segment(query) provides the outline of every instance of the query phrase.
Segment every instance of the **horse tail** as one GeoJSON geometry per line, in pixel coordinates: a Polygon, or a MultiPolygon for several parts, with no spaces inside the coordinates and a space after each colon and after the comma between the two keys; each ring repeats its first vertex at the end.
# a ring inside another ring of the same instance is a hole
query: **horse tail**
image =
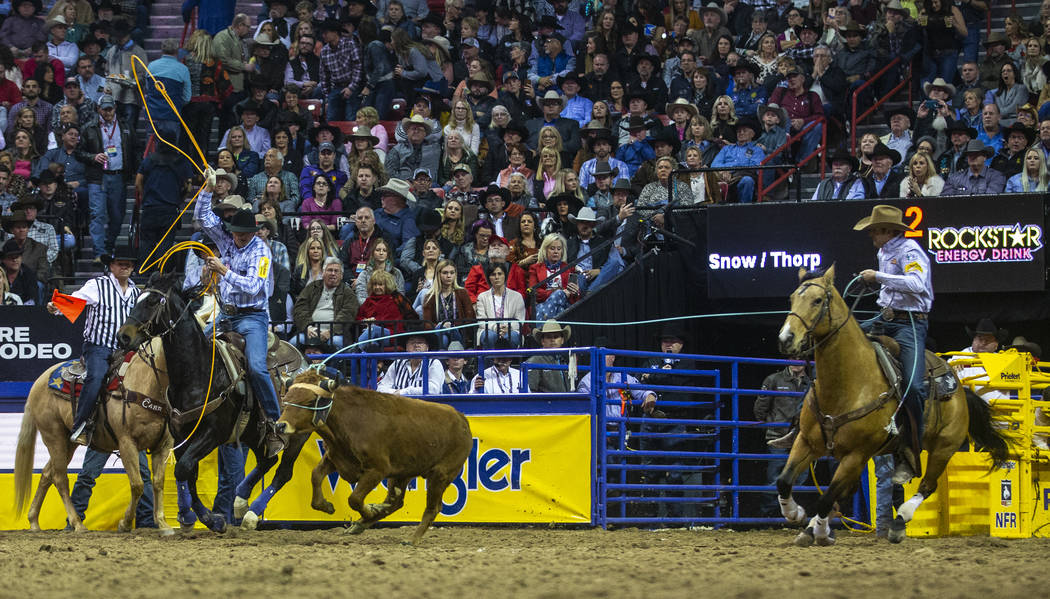
{"type": "Polygon", "coordinates": [[[969,415],[969,437],[974,442],[975,448],[980,448],[989,453],[992,459],[991,471],[1008,461],[1010,450],[1009,441],[992,424],[991,412],[988,403],[970,389],[964,388],[969,415]]]}
{"type": "Polygon", "coordinates": [[[24,512],[31,487],[37,432],[37,427],[31,412],[34,395],[32,390],[25,406],[16,449],[14,474],[15,490],[15,511],[18,516],[24,512]]]}

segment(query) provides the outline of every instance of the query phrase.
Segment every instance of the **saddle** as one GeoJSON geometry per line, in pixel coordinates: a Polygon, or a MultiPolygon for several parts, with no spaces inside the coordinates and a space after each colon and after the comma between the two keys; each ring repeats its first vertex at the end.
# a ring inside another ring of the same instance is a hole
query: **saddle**
{"type": "MultiPolygon", "coordinates": [[[[117,393],[125,404],[133,403],[153,412],[167,416],[170,412],[166,401],[159,401],[137,392],[124,389],[124,379],[131,361],[137,353],[133,351],[123,353],[116,351],[110,356],[109,363],[100,392],[100,397],[104,397],[112,393],[117,393]]],[[[74,415],[87,374],[87,368],[81,359],[67,361],[59,365],[47,385],[59,398],[70,402],[74,415]]],[[[102,408],[104,402],[98,402],[96,410],[102,408]]]]}
{"type": "MultiPolygon", "coordinates": [[[[954,372],[943,359],[927,349],[924,354],[926,367],[923,382],[923,387],[927,393],[927,398],[937,401],[944,401],[949,400],[959,386],[959,382],[954,372]]],[[[902,366],[899,360],[900,352],[899,344],[890,337],[881,335],[870,338],[880,366],[884,375],[898,397],[903,397],[905,381],[903,379],[902,366]]]]}

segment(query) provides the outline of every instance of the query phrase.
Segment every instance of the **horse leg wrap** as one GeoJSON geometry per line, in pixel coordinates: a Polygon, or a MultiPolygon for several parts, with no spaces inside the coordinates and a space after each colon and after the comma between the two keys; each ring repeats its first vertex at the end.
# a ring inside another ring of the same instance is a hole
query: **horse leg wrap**
{"type": "Polygon", "coordinates": [[[788,498],[778,498],[781,508],[782,514],[788,522],[795,524],[801,523],[804,519],[806,514],[804,508],[796,503],[790,495],[788,498]]]}
{"type": "Polygon", "coordinates": [[[814,516],[810,521],[810,525],[813,529],[815,539],[819,540],[824,539],[828,539],[830,535],[830,530],[829,519],[826,517],[814,516]]]}
{"type": "Polygon", "coordinates": [[[925,498],[921,493],[916,493],[914,496],[904,503],[901,506],[898,510],[898,514],[902,517],[905,522],[909,522],[913,517],[918,508],[923,502],[925,498]]]}

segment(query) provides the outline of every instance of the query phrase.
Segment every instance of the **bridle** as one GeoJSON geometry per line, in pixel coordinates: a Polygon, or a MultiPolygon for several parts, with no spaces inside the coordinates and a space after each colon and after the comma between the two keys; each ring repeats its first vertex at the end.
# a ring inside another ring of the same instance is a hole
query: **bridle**
{"type": "Polygon", "coordinates": [[[286,392],[296,389],[304,389],[314,394],[315,398],[314,405],[306,405],[294,403],[286,401],[282,402],[282,406],[287,407],[294,407],[314,412],[312,422],[315,427],[323,426],[329,415],[334,402],[334,391],[326,389],[319,385],[311,383],[294,383],[289,386],[286,392]],[[322,397],[328,400],[326,404],[318,407],[317,403],[322,397]]]}
{"type": "Polygon", "coordinates": [[[147,319],[143,320],[130,315],[125,321],[125,327],[129,324],[138,325],[145,334],[146,339],[154,337],[165,337],[169,335],[188,313],[191,303],[185,301],[184,306],[178,316],[174,319],[168,318],[167,327],[163,332],[155,333],[151,330],[152,326],[161,315],[161,313],[169,303],[170,295],[174,292],[170,289],[164,292],[160,292],[152,288],[145,293],[158,293],[160,298],[156,307],[147,319]]]}
{"type": "Polygon", "coordinates": [[[820,311],[812,323],[807,323],[803,317],[794,311],[790,311],[786,318],[795,317],[800,321],[805,330],[803,338],[802,348],[798,354],[802,355],[810,355],[818,348],[834,336],[846,323],[849,319],[847,315],[832,331],[815,342],[813,333],[815,329],[826,316],[829,326],[833,325],[831,311],[832,288],[828,286],[822,286],[812,281],[806,281],[794,293],[801,294],[809,287],[814,286],[822,290],[825,296],[820,311]]]}

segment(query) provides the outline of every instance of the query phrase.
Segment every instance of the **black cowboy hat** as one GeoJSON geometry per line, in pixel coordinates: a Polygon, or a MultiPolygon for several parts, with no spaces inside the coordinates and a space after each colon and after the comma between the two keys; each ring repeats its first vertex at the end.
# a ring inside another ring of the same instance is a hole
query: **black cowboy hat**
{"type": "Polygon", "coordinates": [[[436,335],[431,331],[423,321],[415,320],[409,320],[404,322],[404,331],[405,335],[399,338],[402,345],[407,345],[407,342],[413,337],[423,338],[428,345],[428,349],[434,349],[439,345],[436,335]]]}
{"type": "Polygon", "coordinates": [[[258,231],[259,227],[255,220],[254,216],[250,210],[239,209],[228,219],[225,222],[227,230],[234,233],[241,232],[254,232],[258,231]]]}
{"type": "Polygon", "coordinates": [[[13,210],[11,213],[2,217],[2,227],[4,231],[11,232],[10,229],[16,224],[22,222],[26,223],[27,225],[31,223],[23,210],[13,210]]]}
{"type": "Polygon", "coordinates": [[[346,5],[355,4],[362,4],[365,8],[365,14],[369,16],[373,16],[377,14],[379,8],[373,3],[368,0],[348,0],[346,5]]]}
{"type": "Polygon", "coordinates": [[[995,156],[995,148],[988,146],[978,139],[971,139],[966,145],[962,153],[965,156],[972,153],[979,153],[984,155],[989,158],[995,156]]]}
{"type": "Polygon", "coordinates": [[[899,152],[890,148],[880,141],[876,144],[871,153],[870,158],[873,159],[879,157],[888,157],[892,159],[894,164],[900,163],[901,159],[899,152]]]}
{"type": "Polygon", "coordinates": [[[737,122],[731,126],[735,134],[740,127],[746,127],[750,128],[757,134],[762,131],[762,127],[756,118],[751,116],[743,116],[738,118],[737,122]]]}
{"type": "Polygon", "coordinates": [[[86,49],[88,45],[94,44],[98,45],[100,50],[105,46],[104,42],[91,35],[88,35],[77,43],[78,48],[82,54],[87,54],[86,49]]]}
{"type": "Polygon", "coordinates": [[[318,133],[322,131],[330,131],[333,135],[333,145],[338,148],[342,143],[342,131],[337,127],[326,123],[317,125],[312,129],[310,131],[310,137],[311,143],[315,146],[319,145],[318,138],[318,133]]]}
{"type": "Polygon", "coordinates": [[[111,22],[111,37],[118,41],[124,37],[131,36],[132,28],[129,22],[122,18],[114,18],[111,22]]]}
{"type": "Polygon", "coordinates": [[[499,196],[504,201],[504,208],[510,203],[509,190],[499,186],[492,182],[479,196],[479,200],[483,207],[488,197],[495,195],[499,196]]]}
{"type": "Polygon", "coordinates": [[[326,31],[334,31],[342,33],[343,29],[343,24],[337,19],[329,17],[315,24],[315,28],[319,34],[323,33],[326,31]]]}
{"type": "Polygon", "coordinates": [[[975,128],[968,126],[961,121],[952,121],[952,123],[947,126],[945,130],[946,134],[950,136],[954,132],[960,132],[965,133],[970,136],[971,139],[975,139],[978,137],[978,133],[975,128]]]}
{"type": "Polygon", "coordinates": [[[857,34],[862,37],[866,37],[868,33],[867,29],[855,22],[851,21],[847,26],[840,30],[843,37],[845,37],[850,34],[857,34]]]}
{"type": "Polygon", "coordinates": [[[25,252],[15,239],[10,239],[5,242],[0,250],[0,259],[8,257],[13,257],[22,255],[25,252]]]}
{"type": "MultiPolygon", "coordinates": [[[[254,112],[258,115],[262,115],[264,110],[261,104],[253,100],[250,99],[234,106],[234,110],[239,119],[242,116],[244,112],[250,111],[254,112]]],[[[260,79],[252,77],[248,87],[254,87],[259,86],[268,89],[268,84],[260,79]]]]}
{"type": "Polygon", "coordinates": [[[1016,132],[1023,134],[1026,139],[1026,147],[1033,144],[1037,136],[1036,131],[1024,125],[1017,120],[1015,123],[1008,127],[1003,128],[1002,133],[1002,139],[1008,141],[1010,134],[1016,132]]]}
{"type": "Polygon", "coordinates": [[[859,167],[859,159],[848,151],[842,148],[836,148],[827,159],[828,164],[832,164],[835,162],[848,161],[850,164],[850,171],[856,171],[859,167]]]}
{"type": "Polygon", "coordinates": [[[596,121],[591,121],[588,126],[581,130],[581,136],[585,138],[585,142],[589,149],[593,150],[593,145],[598,141],[605,141],[611,144],[614,148],[617,144],[611,130],[607,127],[603,126],[596,121]]]}
{"type": "Polygon", "coordinates": [[[902,106],[900,107],[894,108],[888,111],[885,116],[885,124],[890,127],[890,123],[893,116],[898,115],[908,116],[910,125],[916,123],[916,112],[907,106],[902,106]]]}
{"type": "Polygon", "coordinates": [[[138,257],[137,253],[130,243],[119,243],[114,249],[113,253],[99,257],[103,263],[108,266],[115,261],[131,261],[133,264],[138,262],[138,257]]]}
{"type": "Polygon", "coordinates": [[[619,168],[610,168],[610,163],[607,161],[596,161],[592,175],[594,177],[607,175],[613,177],[617,177],[619,174],[619,168]]]}
{"type": "Polygon", "coordinates": [[[535,29],[537,30],[543,27],[548,27],[556,31],[563,30],[565,29],[560,24],[554,15],[545,15],[535,23],[535,29]]]}
{"type": "Polygon", "coordinates": [[[977,323],[976,327],[972,329],[968,326],[964,327],[968,337],[972,338],[978,335],[993,335],[999,343],[1005,343],[1009,336],[1008,330],[997,327],[991,318],[986,317],[980,319],[977,323]]]}
{"type": "MultiPolygon", "coordinates": [[[[22,195],[13,203],[9,206],[11,211],[23,210],[28,207],[33,207],[40,211],[44,210],[44,200],[34,193],[27,193],[22,195]]],[[[33,181],[39,186],[39,178],[33,181]]],[[[42,172],[51,172],[50,170],[46,169],[42,172]]],[[[54,177],[52,172],[51,180],[54,181],[54,177]]]]}
{"type": "Polygon", "coordinates": [[[518,132],[523,140],[527,139],[530,133],[525,123],[519,120],[511,120],[503,129],[502,127],[501,135],[508,131],[513,131],[518,132]]]}
{"type": "MultiPolygon", "coordinates": [[[[681,146],[681,141],[675,132],[665,128],[660,129],[659,128],[649,141],[650,146],[655,148],[655,144],[659,142],[667,143],[672,146],[672,156],[676,155],[679,153],[681,146]]],[[[756,133],[761,129],[755,129],[756,133]]]]}
{"type": "Polygon", "coordinates": [[[688,332],[677,322],[670,322],[663,325],[659,333],[655,336],[657,340],[661,340],[669,338],[676,338],[682,341],[684,346],[690,342],[691,338],[688,332]]]}
{"type": "Polygon", "coordinates": [[[730,71],[733,75],[740,70],[747,70],[751,72],[755,78],[759,77],[761,71],[759,66],[755,63],[749,60],[742,60],[732,67],[730,71]]]}
{"type": "Polygon", "coordinates": [[[641,99],[646,102],[647,109],[650,103],[650,95],[646,90],[642,89],[631,89],[625,96],[624,101],[629,105],[630,101],[636,98],[641,99]]]}
{"type": "Polygon", "coordinates": [[[416,223],[421,232],[426,233],[430,233],[439,229],[440,229],[443,223],[441,214],[435,210],[430,209],[426,210],[422,210],[416,219],[416,223]]]}
{"type": "Polygon", "coordinates": [[[564,193],[552,195],[545,200],[543,205],[546,211],[556,214],[557,204],[563,201],[568,202],[569,208],[569,214],[576,215],[583,206],[583,204],[573,193],[564,192],[564,193]]]}
{"type": "Polygon", "coordinates": [[[579,85],[581,82],[579,74],[571,70],[570,72],[557,78],[557,84],[560,88],[565,82],[570,81],[574,81],[579,85]]]}
{"type": "Polygon", "coordinates": [[[631,68],[636,69],[639,62],[646,60],[653,66],[654,71],[659,71],[661,63],[658,57],[647,53],[644,53],[633,56],[631,63],[631,68]]]}

